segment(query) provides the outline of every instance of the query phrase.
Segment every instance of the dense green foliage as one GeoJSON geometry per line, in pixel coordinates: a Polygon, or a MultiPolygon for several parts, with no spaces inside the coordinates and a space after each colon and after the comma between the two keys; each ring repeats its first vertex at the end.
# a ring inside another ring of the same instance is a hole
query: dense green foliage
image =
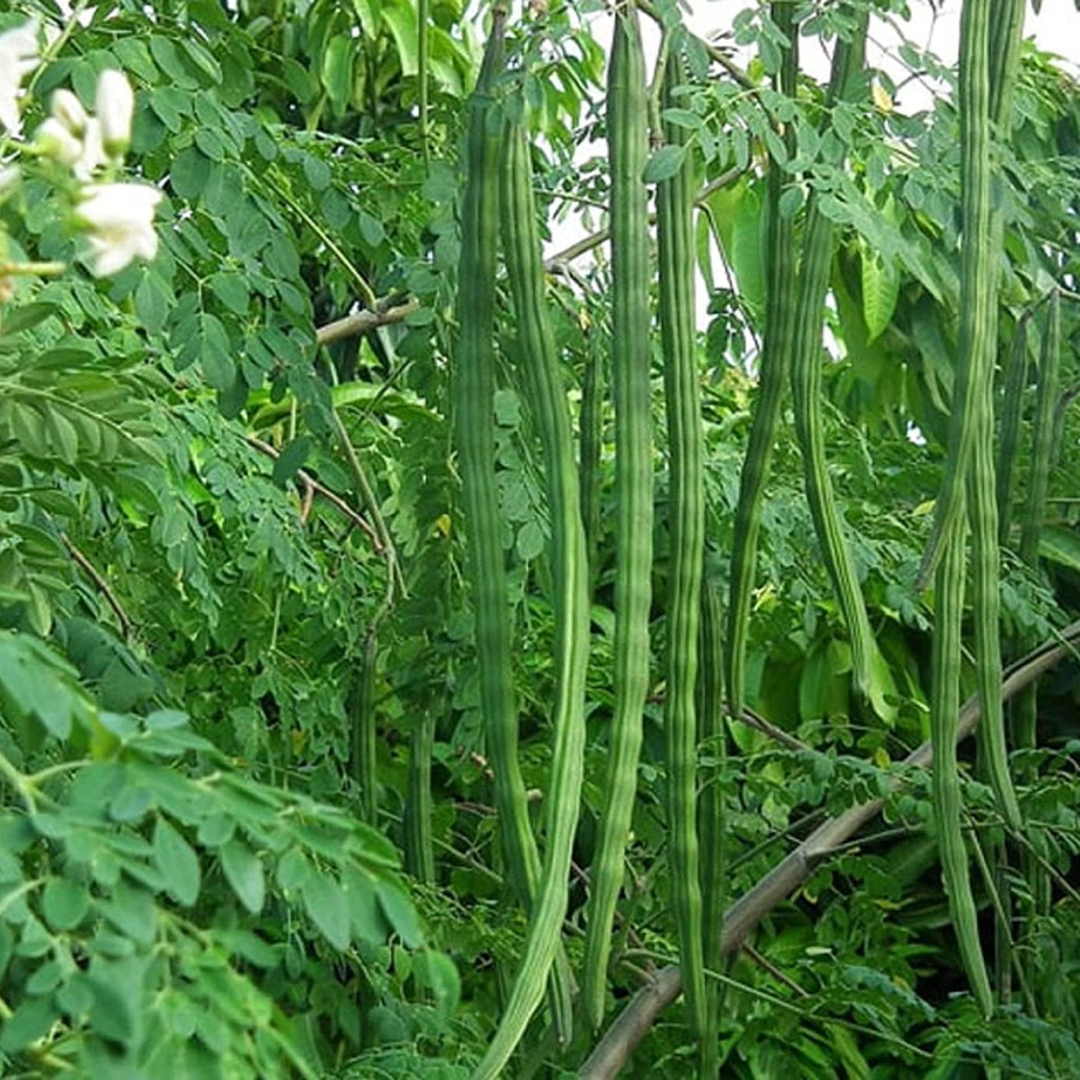
{"type": "Polygon", "coordinates": [[[48,0],[21,0],[0,10],[0,101],[21,110],[22,135],[0,128],[0,1071],[6,1076],[327,1078],[517,1076],[701,1075],[910,1078],[1080,1075],[1078,664],[1066,648],[1030,687],[999,669],[1041,643],[1080,637],[1080,410],[1076,409],[1080,89],[1018,30],[1023,4],[967,3],[968,70],[904,41],[886,63],[860,46],[909,7],[898,0],[751,4],[724,26],[744,60],[685,31],[676,3],[464,5],[457,0],[105,2],[64,16],[48,0]],[[136,92],[131,147],[82,178],[40,134],[63,89],[100,117],[104,70],[122,70],[136,92]],[[157,189],[156,250],[105,274],[79,185],[123,180],[157,189]],[[15,96],[10,32],[33,16],[48,28],[15,96]],[[823,47],[837,62],[832,91],[796,66],[823,47]],[[610,230],[559,252],[550,240],[560,223],[610,230]],[[933,589],[919,582],[936,517],[942,543],[933,589]],[[956,739],[980,709],[995,725],[976,748],[956,739]],[[685,976],[689,1005],[656,1024],[658,1003],[673,1001],[685,976]],[[690,260],[708,297],[694,314],[690,260]],[[933,736],[935,761],[904,759],[933,736]]]}

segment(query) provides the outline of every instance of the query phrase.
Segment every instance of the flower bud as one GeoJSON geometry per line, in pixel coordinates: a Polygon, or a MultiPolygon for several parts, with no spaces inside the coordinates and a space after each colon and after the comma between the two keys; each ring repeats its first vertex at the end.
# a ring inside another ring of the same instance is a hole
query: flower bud
{"type": "Polygon", "coordinates": [[[40,153],[68,166],[73,166],[83,153],[83,145],[57,117],[49,117],[38,128],[35,137],[35,145],[40,153]]]}
{"type": "Polygon", "coordinates": [[[62,89],[54,93],[51,100],[51,114],[56,119],[75,137],[81,137],[85,129],[88,118],[86,112],[78,98],[70,90],[62,89]]]}
{"type": "Polygon", "coordinates": [[[128,80],[121,72],[112,69],[102,72],[99,78],[96,95],[96,114],[101,127],[102,144],[106,153],[111,157],[121,157],[127,149],[130,142],[131,126],[134,107],[134,95],[128,80]]]}
{"type": "Polygon", "coordinates": [[[81,180],[90,180],[99,166],[105,164],[107,159],[102,144],[101,124],[96,117],[89,117],[86,123],[80,153],[77,160],[73,164],[73,171],[76,177],[81,180]]]}

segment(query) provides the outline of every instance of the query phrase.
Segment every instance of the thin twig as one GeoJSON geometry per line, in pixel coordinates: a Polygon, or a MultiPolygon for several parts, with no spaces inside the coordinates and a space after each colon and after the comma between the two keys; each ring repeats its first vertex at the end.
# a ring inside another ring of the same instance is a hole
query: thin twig
{"type": "Polygon", "coordinates": [[[60,532],[60,539],[74,561],[92,581],[118,619],[124,638],[130,637],[134,629],[134,625],[109,583],[88,558],[70,539],[65,532],[60,532]]]}
{"type": "Polygon", "coordinates": [[[393,605],[395,585],[400,586],[401,594],[405,595],[405,584],[400,569],[393,541],[381,512],[376,496],[346,428],[337,410],[331,407],[331,419],[336,434],[344,452],[357,489],[374,524],[387,566],[387,582],[384,600],[371,622],[369,633],[373,633],[374,629],[393,605]]]}
{"type": "MultiPolygon", "coordinates": [[[[371,541],[375,554],[383,554],[383,547],[378,535],[366,519],[341,496],[327,487],[301,468],[296,474],[297,479],[308,488],[329,502],[351,522],[363,531],[371,541]]],[[[270,457],[277,460],[281,453],[273,446],[254,436],[249,435],[245,438],[249,445],[270,457]]]]}
{"type": "Polygon", "coordinates": [[[779,982],[800,997],[810,997],[810,993],[749,943],[745,942],[742,947],[742,951],[756,964],[769,974],[772,978],[779,982]]]}
{"type": "MultiPolygon", "coordinates": [[[[720,64],[732,79],[745,89],[755,90],[759,88],[745,71],[734,62],[728,54],[721,48],[703,40],[699,39],[706,52],[712,60],[720,64]]],[[[637,0],[637,7],[645,14],[664,28],[666,25],[662,17],[650,0],[637,0]]]]}
{"type": "Polygon", "coordinates": [[[797,738],[781,729],[763,717],[744,707],[739,720],[746,725],[766,735],[782,745],[792,750],[809,753],[813,752],[812,748],[797,738]]]}
{"type": "MultiPolygon", "coordinates": [[[[585,237],[545,260],[545,267],[548,272],[562,272],[563,266],[596,248],[610,239],[610,228],[604,228],[585,237]]],[[[716,192],[730,185],[747,171],[747,167],[733,166],[701,189],[694,197],[695,206],[703,204],[716,192]]],[[[650,222],[655,222],[655,214],[650,214],[650,222]]]]}

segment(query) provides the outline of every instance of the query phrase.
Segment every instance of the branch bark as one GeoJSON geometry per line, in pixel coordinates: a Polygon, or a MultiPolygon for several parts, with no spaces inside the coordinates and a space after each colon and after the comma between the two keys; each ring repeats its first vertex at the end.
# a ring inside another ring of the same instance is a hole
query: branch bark
{"type": "Polygon", "coordinates": [[[320,327],[315,331],[318,345],[326,345],[348,337],[359,336],[379,327],[394,324],[402,321],[419,308],[418,300],[411,300],[405,303],[374,311],[366,309],[320,327]]]}
{"type": "MultiPolygon", "coordinates": [[[[760,881],[729,908],[723,920],[722,947],[725,956],[737,952],[752,929],[811,875],[816,865],[879,813],[884,800],[878,799],[860,805],[835,818],[828,819],[760,881]]],[[[581,1080],[613,1080],[659,1016],[681,993],[680,973],[677,964],[660,969],[652,983],[637,992],[594,1049],[578,1073],[581,1080]]],[[[1080,620],[1062,631],[1059,639],[1045,643],[1009,668],[1002,686],[1003,700],[1011,698],[1064,658],[1075,653],[1075,643],[1080,642],[1080,620]]],[[[958,742],[974,732],[979,720],[979,700],[974,696],[965,703],[960,712],[958,742]]],[[[925,768],[931,765],[933,756],[930,742],[924,743],[905,759],[904,766],[925,768]]],[[[894,782],[894,791],[904,785],[902,778],[894,782]]]]}

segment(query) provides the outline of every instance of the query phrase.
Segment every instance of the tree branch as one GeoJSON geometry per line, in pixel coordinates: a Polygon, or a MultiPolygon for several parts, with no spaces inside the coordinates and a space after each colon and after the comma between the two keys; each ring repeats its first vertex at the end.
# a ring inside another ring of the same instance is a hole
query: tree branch
{"type": "Polygon", "coordinates": [[[376,310],[365,309],[320,327],[315,331],[318,345],[326,345],[350,337],[362,335],[376,328],[401,322],[420,307],[418,301],[412,300],[405,303],[383,309],[377,306],[376,310]]]}
{"type": "Polygon", "coordinates": [[[124,638],[130,637],[134,629],[134,625],[108,582],[87,557],[69,538],[66,533],[60,532],[60,539],[74,561],[92,581],[118,619],[124,638]]]}
{"type": "MultiPolygon", "coordinates": [[[[305,487],[306,491],[312,491],[328,501],[350,521],[364,532],[372,542],[372,547],[376,554],[383,554],[383,545],[375,530],[345,499],[321,483],[301,468],[296,474],[297,478],[305,487]]],[[[273,446],[254,436],[249,435],[245,437],[249,445],[270,457],[277,460],[281,453],[273,446]]]]}
{"type": "MultiPolygon", "coordinates": [[[[883,799],[876,799],[852,808],[841,816],[827,820],[724,913],[721,947],[725,956],[736,952],[752,929],[771,911],[810,876],[815,866],[882,810],[883,799]]],[[[651,984],[636,993],[590,1055],[579,1072],[580,1080],[613,1080],[664,1009],[675,1001],[682,990],[679,968],[673,964],[660,970],[651,984]]],[[[1061,660],[1074,653],[1074,643],[1080,641],[1080,621],[1064,629],[1058,639],[1042,645],[1010,668],[1001,688],[1004,701],[1010,699],[1061,660]]],[[[958,742],[972,733],[979,722],[978,698],[970,698],[960,710],[958,742]]],[[[905,758],[905,766],[926,768],[932,764],[933,750],[927,741],[905,758]]],[[[903,787],[903,779],[893,782],[893,790],[903,787]]]]}

